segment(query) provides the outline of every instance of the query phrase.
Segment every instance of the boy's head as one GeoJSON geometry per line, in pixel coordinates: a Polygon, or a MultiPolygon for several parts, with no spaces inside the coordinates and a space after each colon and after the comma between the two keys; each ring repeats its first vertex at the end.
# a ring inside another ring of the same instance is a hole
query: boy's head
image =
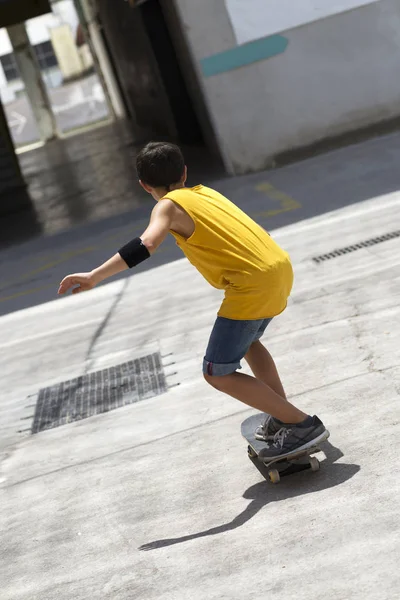
{"type": "Polygon", "coordinates": [[[171,143],[161,142],[150,142],[139,153],[136,160],[136,167],[140,183],[147,192],[151,193],[154,199],[158,200],[173,188],[175,189],[181,187],[185,184],[187,172],[183,155],[179,147],[171,143]]]}

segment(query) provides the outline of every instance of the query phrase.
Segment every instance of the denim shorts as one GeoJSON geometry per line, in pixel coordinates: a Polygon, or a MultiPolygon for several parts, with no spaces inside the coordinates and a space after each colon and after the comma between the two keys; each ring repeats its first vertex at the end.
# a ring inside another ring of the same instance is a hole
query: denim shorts
{"type": "Polygon", "coordinates": [[[252,343],[259,340],[272,319],[248,320],[234,320],[221,317],[217,317],[210,338],[203,363],[203,373],[212,376],[221,376],[230,374],[241,368],[241,361],[247,352],[252,343]]]}

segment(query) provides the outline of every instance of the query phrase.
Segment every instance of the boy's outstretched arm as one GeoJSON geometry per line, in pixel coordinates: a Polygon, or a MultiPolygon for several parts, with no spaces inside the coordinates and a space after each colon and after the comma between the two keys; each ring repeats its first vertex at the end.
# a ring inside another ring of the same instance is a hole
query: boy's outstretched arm
{"type": "Polygon", "coordinates": [[[58,294],[63,294],[72,288],[72,294],[90,290],[103,280],[138,264],[151,256],[157,249],[165,239],[171,227],[175,207],[172,201],[165,200],[160,202],[154,207],[148,227],[140,237],[133,240],[120,249],[116,254],[102,265],[90,272],[69,275],[62,280],[59,287],[58,294]]]}

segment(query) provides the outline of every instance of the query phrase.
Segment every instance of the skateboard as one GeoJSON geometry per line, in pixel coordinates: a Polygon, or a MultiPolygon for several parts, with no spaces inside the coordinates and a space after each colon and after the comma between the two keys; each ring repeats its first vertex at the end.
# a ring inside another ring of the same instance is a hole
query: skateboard
{"type": "Polygon", "coordinates": [[[320,463],[317,457],[313,455],[321,451],[319,445],[323,442],[327,440],[330,434],[327,430],[323,437],[319,439],[317,444],[305,449],[295,451],[284,457],[275,457],[271,459],[264,459],[259,457],[259,452],[266,446],[265,442],[256,439],[254,435],[256,429],[264,420],[267,415],[257,414],[246,419],[241,426],[241,434],[247,440],[249,457],[265,478],[269,479],[274,484],[279,483],[280,479],[283,477],[306,470],[318,471],[320,467],[320,463]]]}

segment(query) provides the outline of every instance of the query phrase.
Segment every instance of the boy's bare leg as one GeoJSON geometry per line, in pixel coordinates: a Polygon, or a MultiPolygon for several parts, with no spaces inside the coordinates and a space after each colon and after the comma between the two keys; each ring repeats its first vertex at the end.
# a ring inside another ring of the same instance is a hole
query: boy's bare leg
{"type": "Polygon", "coordinates": [[[262,412],[268,413],[285,423],[290,423],[295,424],[304,421],[308,416],[275,392],[270,386],[255,378],[241,373],[236,372],[231,374],[223,376],[218,376],[204,375],[207,382],[215,388],[262,412]]]}
{"type": "Polygon", "coordinates": [[[247,353],[244,357],[255,377],[257,379],[267,385],[282,398],[286,400],[286,395],[282,384],[274,361],[271,355],[260,341],[255,341],[250,347],[247,353]]]}

